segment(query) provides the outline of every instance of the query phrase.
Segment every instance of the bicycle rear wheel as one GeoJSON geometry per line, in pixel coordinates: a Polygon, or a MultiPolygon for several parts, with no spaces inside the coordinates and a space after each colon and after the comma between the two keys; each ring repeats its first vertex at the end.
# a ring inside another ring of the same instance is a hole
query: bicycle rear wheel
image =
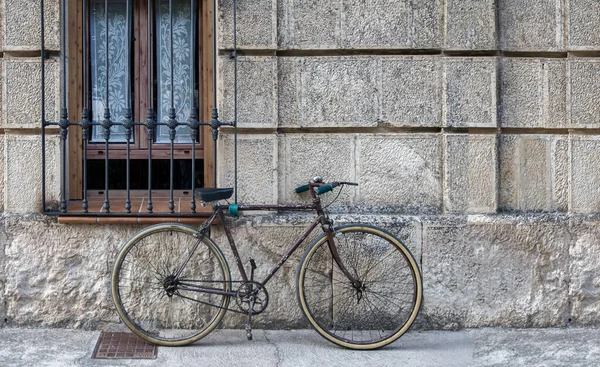
{"type": "Polygon", "coordinates": [[[302,310],[309,321],[319,334],[335,344],[352,349],[374,349],[382,347],[396,340],[406,332],[415,319],[420,309],[422,298],[422,280],[417,264],[409,250],[395,237],[387,231],[373,226],[363,225],[347,225],[335,229],[335,245],[343,265],[360,284],[353,284],[342,271],[332,256],[327,237],[323,235],[315,240],[306,251],[298,269],[297,284],[298,299],[302,310]]]}
{"type": "Polygon", "coordinates": [[[229,267],[221,251],[208,236],[199,236],[197,229],[179,224],[164,223],[146,228],[136,234],[122,247],[115,261],[111,282],[112,294],[118,314],[126,325],[136,334],[151,343],[167,346],[178,346],[192,343],[207,335],[216,327],[226,312],[230,297],[220,294],[201,292],[194,288],[199,286],[219,291],[229,291],[231,285],[229,267]]]}

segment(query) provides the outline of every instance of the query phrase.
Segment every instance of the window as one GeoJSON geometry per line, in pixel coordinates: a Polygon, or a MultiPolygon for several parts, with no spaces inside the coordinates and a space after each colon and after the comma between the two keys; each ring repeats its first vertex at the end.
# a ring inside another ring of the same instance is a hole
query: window
{"type": "MultiPolygon", "coordinates": [[[[212,148],[212,141],[209,127],[201,127],[196,135],[188,126],[176,126],[174,135],[167,123],[174,118],[177,122],[184,123],[188,121],[191,112],[196,109],[200,121],[210,121],[212,94],[212,5],[202,1],[175,0],[68,0],[68,60],[69,90],[68,109],[70,121],[81,121],[84,109],[89,110],[90,119],[93,123],[84,140],[84,128],[71,125],[68,136],[69,194],[69,212],[86,210],[82,202],[87,201],[89,212],[102,211],[103,201],[110,200],[110,212],[126,212],[125,196],[132,213],[138,211],[136,205],[151,200],[164,203],[166,198],[181,200],[181,205],[174,208],[154,205],[153,212],[189,212],[194,210],[192,187],[212,186],[214,182],[212,148]],[[154,118],[158,125],[151,133],[145,124],[149,107],[154,113],[154,118]],[[128,135],[123,124],[127,119],[128,109],[135,124],[128,135]],[[114,123],[107,135],[102,124],[106,119],[106,112],[110,114],[110,121],[114,123]]],[[[141,204],[138,209],[143,213],[148,207],[141,204]]]]}

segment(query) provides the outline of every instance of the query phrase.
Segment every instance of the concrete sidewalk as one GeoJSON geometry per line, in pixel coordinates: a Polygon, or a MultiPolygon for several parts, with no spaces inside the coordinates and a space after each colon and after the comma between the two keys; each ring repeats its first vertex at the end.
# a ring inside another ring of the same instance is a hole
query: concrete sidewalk
{"type": "Polygon", "coordinates": [[[279,366],[302,366],[319,367],[342,366],[445,366],[600,366],[600,330],[575,328],[563,329],[527,329],[523,330],[492,328],[451,332],[430,331],[426,332],[412,331],[394,343],[382,349],[374,351],[353,351],[340,348],[328,342],[311,330],[289,331],[272,331],[254,330],[254,341],[247,341],[243,330],[218,330],[191,346],[175,348],[159,347],[157,360],[93,360],[91,356],[100,332],[58,329],[0,329],[0,366],[218,366],[258,366],[262,367],[279,366]]]}

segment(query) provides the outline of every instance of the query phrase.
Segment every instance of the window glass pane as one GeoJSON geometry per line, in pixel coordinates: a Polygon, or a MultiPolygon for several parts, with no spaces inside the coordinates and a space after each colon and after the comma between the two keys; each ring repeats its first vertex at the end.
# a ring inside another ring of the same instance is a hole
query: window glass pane
{"type": "MultiPolygon", "coordinates": [[[[125,105],[126,98],[127,69],[127,58],[126,49],[127,35],[126,4],[125,0],[110,0],[108,10],[108,67],[109,105],[112,122],[123,122],[125,118],[125,105]]],[[[106,104],[106,32],[104,0],[94,0],[91,7],[90,28],[90,58],[91,64],[92,110],[94,122],[101,122],[104,118],[104,111],[106,104]]],[[[126,142],[124,126],[113,126],[111,129],[110,142],[126,142]]],[[[100,126],[94,126],[92,130],[92,141],[104,142],[104,128],[100,126]]]]}
{"type": "MultiPolygon", "coordinates": [[[[192,104],[194,80],[194,71],[191,67],[191,59],[192,55],[190,51],[191,39],[194,35],[191,29],[191,17],[193,16],[189,0],[172,0],[173,20],[173,78],[175,82],[173,86],[174,93],[173,104],[178,122],[187,122],[192,104]]],[[[169,111],[171,107],[171,53],[169,1],[162,0],[158,6],[157,13],[156,25],[159,36],[156,41],[157,49],[157,96],[158,100],[157,113],[157,120],[164,122],[169,121],[169,111]]],[[[179,126],[176,131],[175,143],[191,143],[190,129],[186,126],[179,126]]],[[[156,141],[160,143],[170,143],[169,128],[165,126],[159,126],[156,141]]]]}

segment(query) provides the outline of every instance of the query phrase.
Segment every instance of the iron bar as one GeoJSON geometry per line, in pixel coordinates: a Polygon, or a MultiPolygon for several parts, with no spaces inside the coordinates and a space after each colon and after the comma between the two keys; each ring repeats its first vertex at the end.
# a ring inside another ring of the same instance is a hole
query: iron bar
{"type": "Polygon", "coordinates": [[[213,130],[212,132],[213,142],[213,151],[214,185],[213,187],[217,188],[217,144],[219,123],[218,119],[217,96],[217,75],[216,77],[217,69],[217,41],[216,37],[217,31],[217,15],[218,9],[217,0],[213,0],[213,100],[212,117],[212,121],[214,125],[211,126],[213,130]]]}
{"type": "Polygon", "coordinates": [[[237,205],[238,201],[238,148],[238,144],[237,121],[238,117],[237,100],[237,63],[238,59],[237,48],[237,0],[233,0],[233,28],[234,56],[234,124],[234,201],[237,205]]]}
{"type": "Polygon", "coordinates": [[[88,0],[83,0],[82,23],[82,34],[83,70],[83,105],[81,127],[82,125],[83,155],[83,192],[82,211],[87,214],[88,210],[87,187],[87,145],[89,138],[89,129],[91,128],[91,124],[89,110],[89,102],[88,87],[87,83],[89,74],[88,55],[88,48],[87,44],[89,31],[88,24],[88,0]]]}
{"type": "Polygon", "coordinates": [[[126,41],[126,56],[127,60],[126,65],[126,98],[125,102],[126,111],[124,124],[127,143],[126,152],[127,157],[126,160],[126,198],[125,209],[127,213],[131,213],[130,182],[130,164],[131,142],[132,131],[133,125],[131,103],[131,56],[132,28],[131,22],[132,12],[132,0],[127,0],[126,7],[126,30],[127,34],[126,41]]]}
{"type": "Polygon", "coordinates": [[[109,190],[109,144],[111,124],[111,119],[109,103],[110,103],[109,96],[109,37],[108,4],[108,0],[105,0],[105,58],[106,56],[105,65],[106,70],[105,91],[105,104],[103,125],[104,127],[105,151],[105,199],[103,208],[106,213],[110,213],[109,190]]]}
{"type": "Polygon", "coordinates": [[[169,125],[170,149],[170,170],[169,189],[170,193],[169,208],[169,213],[174,213],[173,183],[174,179],[174,139],[175,139],[177,123],[174,105],[175,82],[174,77],[174,63],[173,40],[173,15],[172,0],[169,0],[169,33],[170,43],[169,41],[170,49],[170,89],[171,87],[170,96],[169,125]]]}
{"type": "Polygon", "coordinates": [[[197,26],[196,21],[197,17],[196,0],[191,0],[191,24],[190,63],[191,63],[190,67],[193,77],[191,92],[191,99],[192,103],[189,120],[192,148],[192,160],[191,189],[192,195],[191,193],[190,211],[195,214],[196,208],[196,202],[194,193],[195,189],[195,174],[196,166],[195,168],[196,154],[196,141],[198,134],[198,114],[197,99],[195,91],[196,81],[196,67],[195,63],[196,57],[196,48],[197,26]]]}
{"type": "Polygon", "coordinates": [[[61,213],[67,213],[66,190],[66,178],[67,174],[66,169],[67,143],[68,125],[69,127],[66,97],[66,87],[67,83],[66,78],[66,27],[66,5],[65,0],[61,0],[61,27],[62,25],[61,39],[61,113],[59,125],[61,130],[60,132],[62,149],[61,190],[61,213]]]}
{"type": "Polygon", "coordinates": [[[148,84],[147,89],[147,120],[146,125],[147,129],[148,149],[148,196],[147,213],[153,213],[152,196],[152,147],[154,136],[154,129],[156,125],[156,121],[154,121],[152,83],[153,72],[152,43],[153,26],[152,28],[153,13],[152,0],[148,0],[147,4],[148,10],[147,21],[147,43],[148,47],[147,58],[147,78],[148,84]]]}
{"type": "MultiPolygon", "coordinates": [[[[40,0],[40,5],[41,17],[40,15],[41,38],[40,52],[41,58],[41,130],[42,170],[41,197],[42,195],[42,212],[46,212],[45,187],[46,168],[45,149],[45,128],[46,124],[45,113],[46,108],[45,105],[45,41],[44,32],[45,28],[44,7],[44,0],[40,0]]],[[[63,48],[62,52],[64,52],[63,48]]]]}

